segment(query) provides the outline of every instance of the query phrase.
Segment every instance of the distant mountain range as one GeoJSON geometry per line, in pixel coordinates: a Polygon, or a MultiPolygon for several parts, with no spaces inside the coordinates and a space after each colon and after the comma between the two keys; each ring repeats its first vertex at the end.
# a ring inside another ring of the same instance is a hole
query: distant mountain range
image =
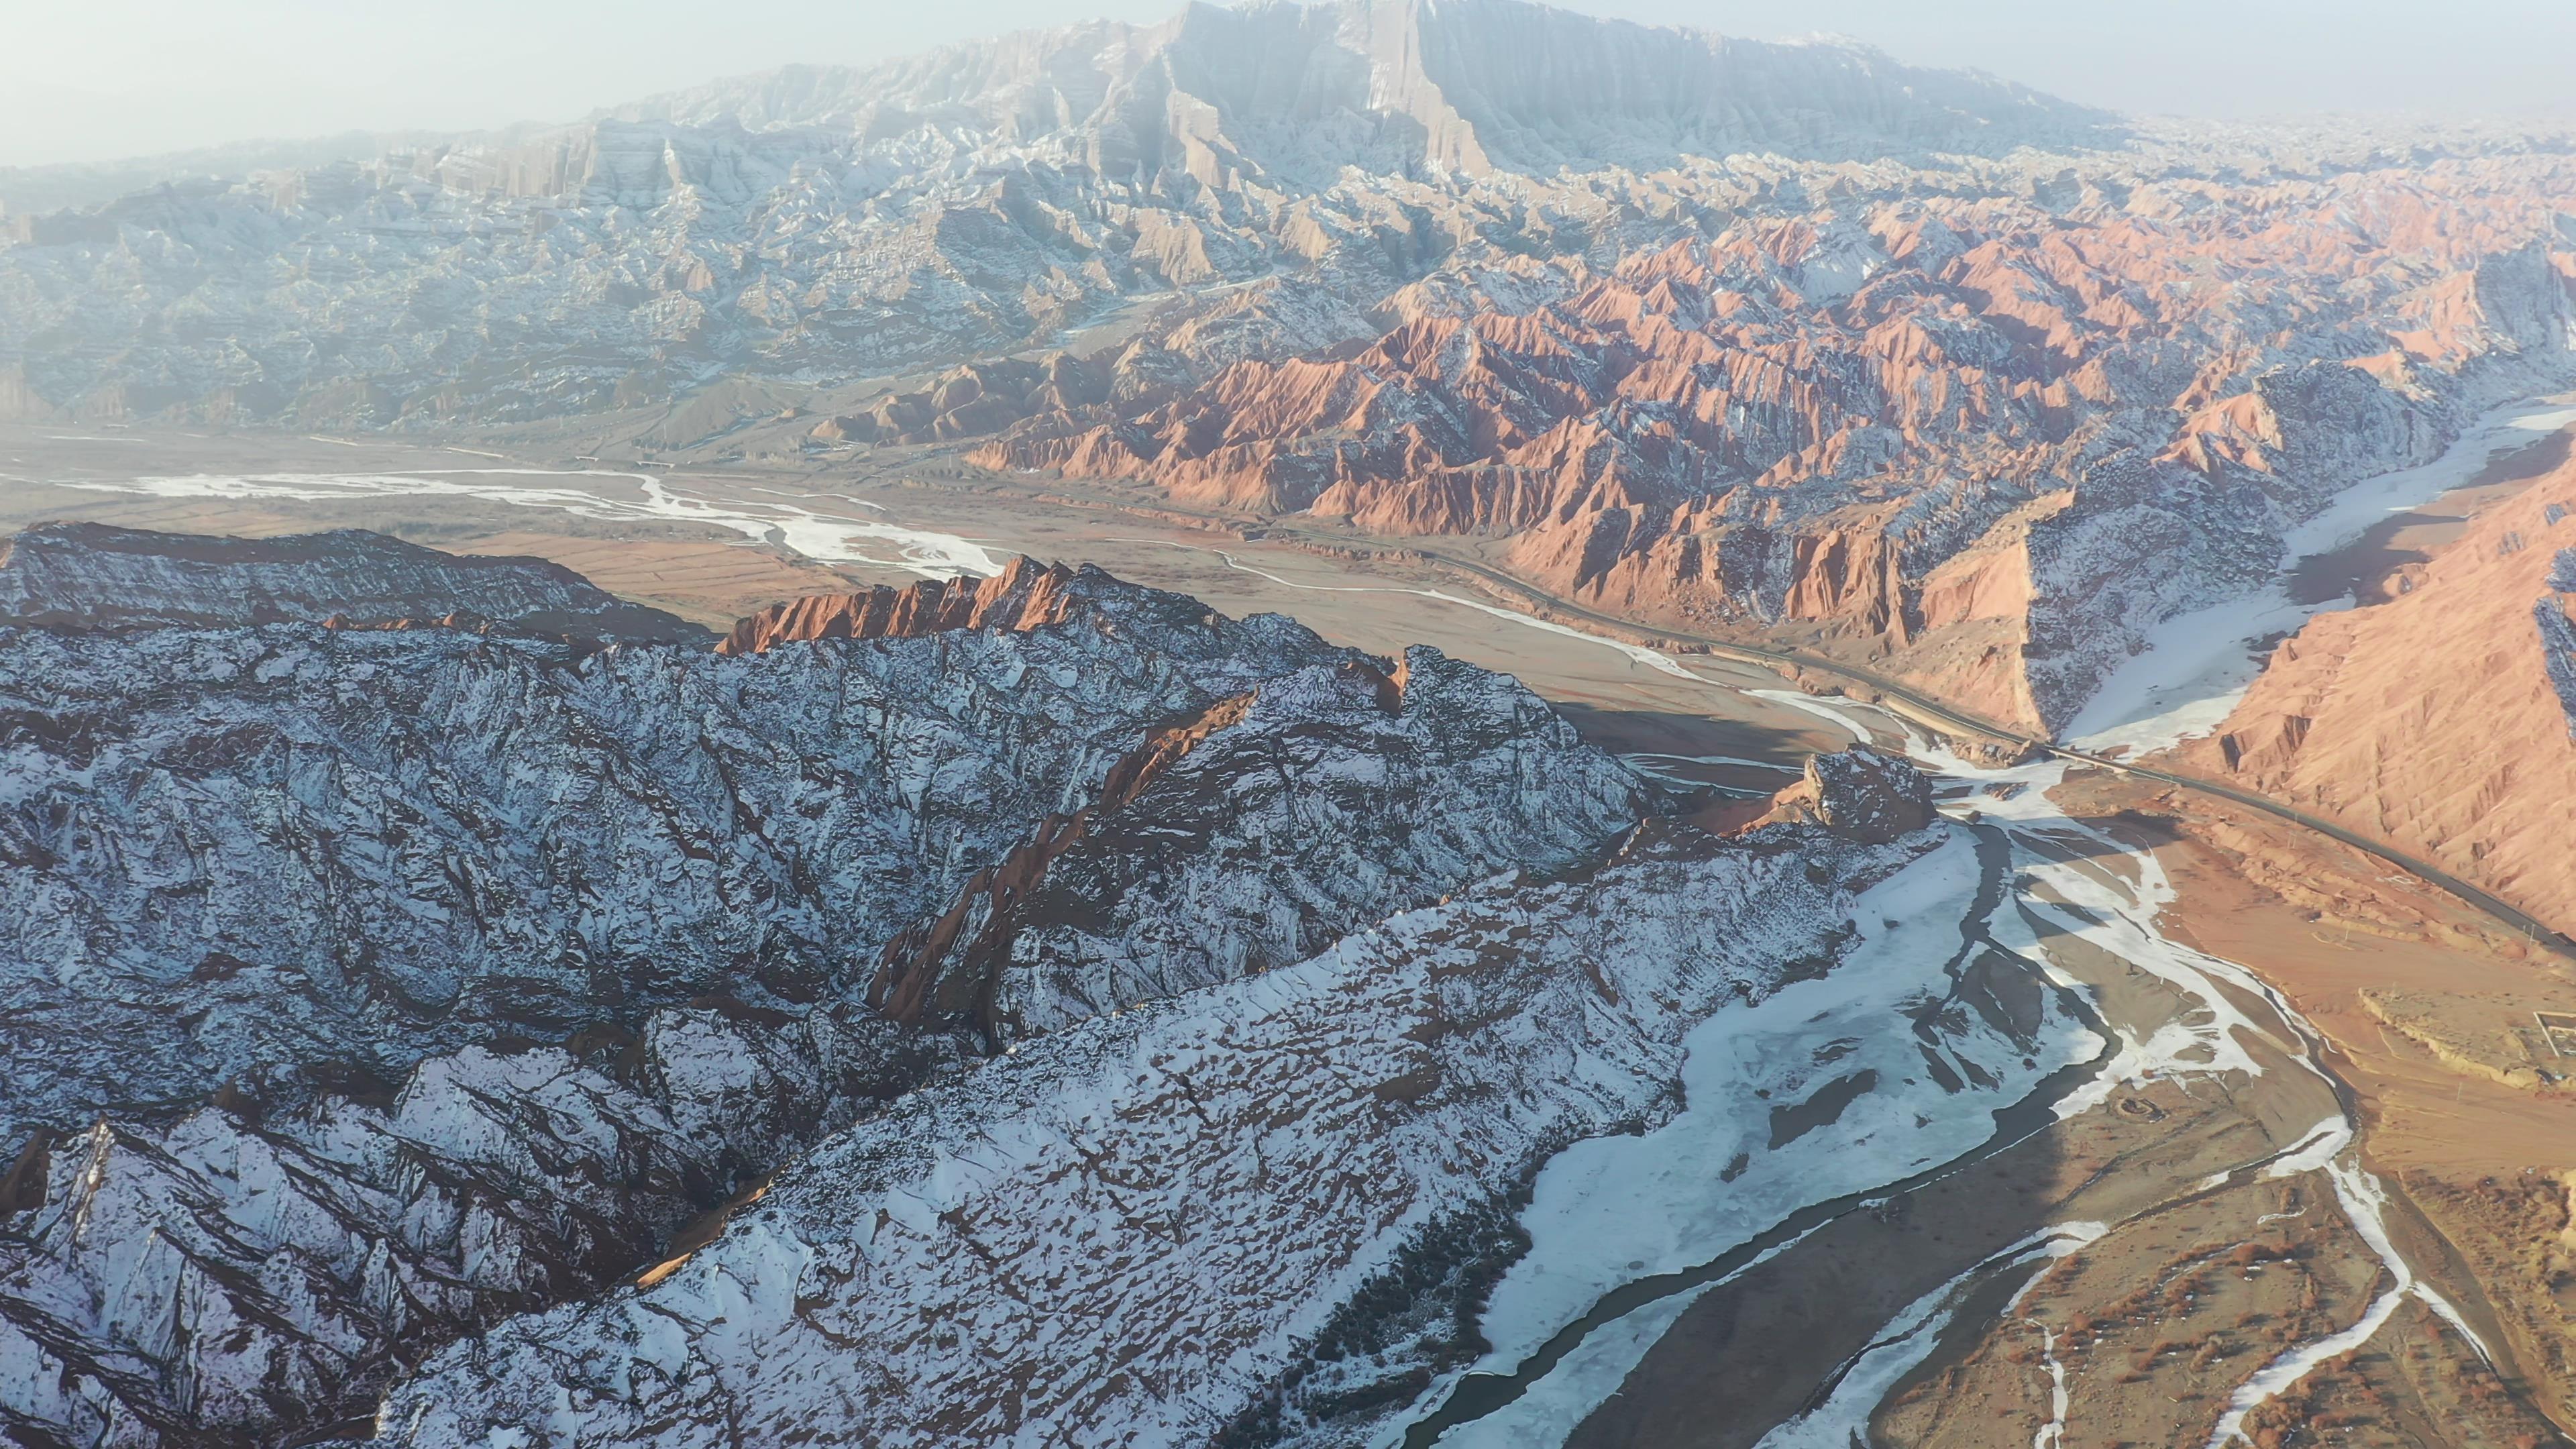
{"type": "Polygon", "coordinates": [[[94,187],[141,183],[153,166],[56,169],[0,184],[14,241],[0,257],[0,416],[151,417],[346,426],[525,417],[663,397],[729,371],[832,382],[1037,341],[1139,294],[1320,270],[1358,307],[1463,249],[1592,246],[1620,240],[1631,212],[1572,179],[1657,170],[1742,152],[1832,163],[2116,139],[2105,117],[1985,77],[1912,69],[1846,44],[1765,45],[1599,20],[1509,0],[1347,0],[1331,5],[1194,6],[1159,27],[1097,24],[1003,37],[863,70],[797,67],[658,98],[558,130],[364,146],[355,138],[169,158],[166,183],[94,200],[94,187]],[[1551,237],[1524,235],[1532,207],[1570,214],[1551,237]]]}
{"type": "Polygon", "coordinates": [[[2001,720],[2058,731],[2164,621],[2268,577],[2287,533],[2350,481],[2429,459],[2493,402],[2571,381],[2576,167],[2564,137],[2503,131],[2148,130],[1982,75],[1912,69],[1851,43],[1764,44],[1593,18],[1512,0],[1345,0],[1190,9],[1157,26],[1098,23],[1002,37],[865,69],[794,67],[645,100],[576,125],[142,190],[98,205],[14,216],[0,258],[0,418],[455,430],[695,401],[676,451],[756,425],[775,456],[827,465],[866,449],[945,449],[986,467],[1157,484],[1187,506],[1252,518],[1296,513],[1374,536],[1502,535],[1515,576],[1588,607],[1869,659],[2001,720]]]}

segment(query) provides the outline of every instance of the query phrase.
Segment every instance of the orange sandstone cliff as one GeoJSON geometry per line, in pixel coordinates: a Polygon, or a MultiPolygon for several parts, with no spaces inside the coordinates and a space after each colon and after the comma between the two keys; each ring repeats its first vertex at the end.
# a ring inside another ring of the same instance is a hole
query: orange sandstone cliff
{"type": "Polygon", "coordinates": [[[716,652],[728,654],[753,654],[795,640],[908,637],[955,629],[992,627],[1022,630],[1061,620],[1074,601],[1075,570],[1022,557],[1013,559],[999,574],[983,579],[927,579],[902,589],[875,585],[862,592],[808,596],[776,604],[739,620],[716,652]]]}
{"type": "Polygon", "coordinates": [[[2576,596],[2576,569],[2558,562],[2561,550],[2576,550],[2576,464],[2568,464],[2474,520],[2459,538],[2423,562],[2403,564],[2385,583],[2386,603],[2318,616],[2283,644],[2218,735],[2183,748],[2190,766],[2261,790],[2423,855],[2564,930],[2576,923],[2576,698],[2576,660],[2566,607],[2576,596]]]}

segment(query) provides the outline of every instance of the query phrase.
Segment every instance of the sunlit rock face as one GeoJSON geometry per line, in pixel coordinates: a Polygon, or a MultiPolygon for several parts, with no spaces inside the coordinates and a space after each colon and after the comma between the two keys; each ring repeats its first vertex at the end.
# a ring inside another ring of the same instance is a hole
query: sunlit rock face
{"type": "Polygon", "coordinates": [[[2486,407],[2576,380],[2566,251],[2548,189],[2564,161],[2519,158],[2434,174],[2379,169],[2260,187],[2091,177],[2074,195],[1857,196],[1618,256],[1608,269],[1572,258],[1454,269],[1395,294],[1396,325],[1368,344],[1229,364],[1192,389],[1030,413],[972,455],[994,467],[1154,482],[1196,508],[1320,516],[1372,534],[1507,537],[1506,565],[1550,593],[1631,617],[1817,644],[1921,682],[1960,704],[2039,733],[2061,728],[2157,623],[2268,579],[2287,531],[2358,480],[2429,461],[2486,407]]]}
{"type": "Polygon", "coordinates": [[[2213,735],[2182,748],[2185,766],[2286,801],[2414,853],[2553,924],[2576,922],[2576,862],[2567,850],[2567,801],[2576,790],[2576,627],[2567,610],[2576,590],[2576,467],[2561,463],[2480,512],[2455,539],[2396,562],[2358,607],[2322,612],[2273,648],[2261,673],[2213,735]]]}

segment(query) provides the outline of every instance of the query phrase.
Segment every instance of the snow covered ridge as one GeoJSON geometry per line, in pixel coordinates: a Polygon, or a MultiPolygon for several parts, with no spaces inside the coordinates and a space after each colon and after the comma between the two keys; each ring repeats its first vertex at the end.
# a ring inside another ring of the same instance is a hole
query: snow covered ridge
{"type": "Polygon", "coordinates": [[[979,1050],[1311,955],[1338,936],[1499,874],[1585,867],[1654,805],[1649,787],[1513,682],[1416,648],[1398,665],[1334,647],[1277,615],[1238,621],[1098,572],[1014,570],[1055,590],[1037,622],[862,639],[783,640],[736,657],[685,644],[597,646],[440,628],[364,633],[300,624],[83,630],[0,625],[0,1000],[17,1026],[0,1045],[0,1137],[19,1158],[0,1193],[0,1423],[89,1443],[268,1435],[362,1411],[391,1373],[468,1325],[575,1297],[646,1263],[686,1224],[806,1146],[979,1050]]]}
{"type": "Polygon", "coordinates": [[[372,627],[465,616],[521,630],[636,642],[703,640],[708,631],[657,610],[623,602],[562,566],[541,559],[455,556],[363,530],[267,539],[192,536],[90,523],[49,523],[0,539],[0,620],[67,628],[222,627],[296,621],[372,627]]]}
{"type": "Polygon", "coordinates": [[[735,1005],[659,1011],[635,1034],[603,1030],[576,1047],[469,1048],[422,1063],[397,1093],[333,1094],[267,1114],[232,1094],[170,1122],[107,1117],[78,1132],[34,1135],[0,1196],[0,1425],[46,1444],[260,1443],[363,1415],[388,1377],[471,1325],[583,1295],[624,1274],[789,1152],[954,1061],[955,1045],[844,1007],[789,1019],[735,1005]]]}
{"type": "MultiPolygon", "coordinates": [[[[1301,963],[1081,1024],[911,1097],[799,1160],[717,1239],[649,1287],[511,1322],[443,1351],[387,1397],[378,1431],[405,1445],[778,1442],[807,1429],[875,1444],[1207,1442],[1229,1432],[1252,1444],[1307,1430],[1343,1444],[1479,1353],[1482,1295],[1527,1243],[1511,1220],[1529,1175],[1568,1142],[1651,1125],[1674,1112],[1689,1028],[1832,968],[1851,932],[1852,889],[1899,868],[1938,837],[1869,848],[1794,826],[1737,845],[1683,826],[1649,825],[1600,868],[1551,884],[1499,879],[1441,906],[1396,916],[1301,963]]],[[[1843,1069],[1799,1061],[1781,1066],[1803,1096],[1843,1069]]]]}

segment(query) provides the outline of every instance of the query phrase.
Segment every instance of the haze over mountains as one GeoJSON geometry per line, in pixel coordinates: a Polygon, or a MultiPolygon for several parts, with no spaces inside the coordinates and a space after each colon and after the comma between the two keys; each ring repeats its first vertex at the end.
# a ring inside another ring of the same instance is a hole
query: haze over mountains
{"type": "MultiPolygon", "coordinates": [[[[2135,137],[2112,118],[1972,74],[1921,72],[1844,43],[1758,44],[1592,19],[1506,0],[1189,8],[1159,27],[1098,23],[968,45],[863,71],[799,66],[645,101],[556,133],[150,191],[88,209],[20,216],[0,270],[0,411],[26,418],[421,429],[653,406],[746,383],[823,408],[860,379],[1076,338],[1075,357],[897,389],[816,429],[807,448],[994,439],[971,457],[996,467],[1155,482],[1189,505],[1338,519],[1367,534],[1509,537],[1504,566],[1548,592],[1637,617],[1759,630],[1873,658],[2002,720],[2055,731],[2166,617],[2255,583],[2339,480],[2424,462],[2487,406],[2569,374],[2567,159],[2527,137],[2459,135],[2441,160],[2354,144],[2135,137]],[[1083,345],[1073,328],[1158,298],[1140,334],[1083,345]]],[[[709,439],[750,422],[745,401],[698,416],[709,439]]]]}
{"type": "MultiPolygon", "coordinates": [[[[1191,8],[1163,27],[1086,26],[967,46],[864,73],[793,69],[666,98],[522,142],[423,147],[375,161],[279,171],[248,184],[195,183],[81,212],[21,215],[5,288],[12,323],[0,346],[39,365],[0,395],[19,414],[181,415],[339,426],[465,416],[488,420],[666,396],[726,370],[830,381],[1035,339],[1141,292],[1352,265],[1351,303],[1419,273],[1481,226],[1515,226],[1526,199],[1472,196],[1489,173],[1670,165],[1682,155],[1757,150],[1836,160],[2086,138],[2103,119],[1999,83],[1921,73],[1846,47],[1700,43],[1499,0],[1488,7],[1356,2],[1332,7],[1191,8]],[[114,316],[72,310],[105,276],[136,269],[114,316]]],[[[1598,203],[1569,198],[1591,230],[1615,224],[1598,203]]]]}
{"type": "MultiPolygon", "coordinates": [[[[1494,0],[1328,0],[1011,34],[860,70],[796,64],[495,136],[316,142],[0,180],[1,488],[189,517],[36,524],[0,544],[0,1243],[0,1434],[42,1445],[1695,1443],[2075,1444],[2069,1423],[2177,1444],[2290,1443],[2314,1420],[2417,1443],[2534,1444],[2576,1409],[2574,1247],[2554,1159],[2409,1171],[2361,1155],[2421,1083],[2370,1083],[2275,978],[2223,958],[2206,883],[2307,878],[2242,917],[2296,917],[2263,963],[2401,921],[2381,870],[2249,844],[2090,754],[2224,779],[2435,864],[2548,921],[2576,912],[2564,823],[2576,769],[2576,486],[2559,453],[2482,456],[2507,405],[2576,387],[2576,141],[2543,128],[2148,125],[1847,42],[1755,43],[1494,0]],[[1326,608],[1449,607],[1605,654],[1596,630],[1661,631],[1608,657],[1688,702],[1616,682],[1579,716],[1490,668],[1122,581],[1077,553],[1163,550],[1326,608]],[[490,538],[552,509],[595,558],[668,546],[766,561],[748,604],[678,616],[490,538]],[[2400,508],[2476,475],[2484,511],[2350,548],[2373,479],[2400,508]],[[1756,710],[1898,751],[1748,757],[1756,710]],[[1880,696],[1883,709],[1718,673],[1729,648],[1880,696]],[[51,460],[178,438],[187,473],[51,460]],[[274,533],[302,507],[385,511],[327,532],[274,533]],[[897,485],[962,495],[925,523],[897,485]]],[[[2562,994],[2544,949],[2444,921],[2479,957],[2371,960],[2372,1018],[2506,1097],[2507,1142],[2559,1140],[2562,994]]]]}

